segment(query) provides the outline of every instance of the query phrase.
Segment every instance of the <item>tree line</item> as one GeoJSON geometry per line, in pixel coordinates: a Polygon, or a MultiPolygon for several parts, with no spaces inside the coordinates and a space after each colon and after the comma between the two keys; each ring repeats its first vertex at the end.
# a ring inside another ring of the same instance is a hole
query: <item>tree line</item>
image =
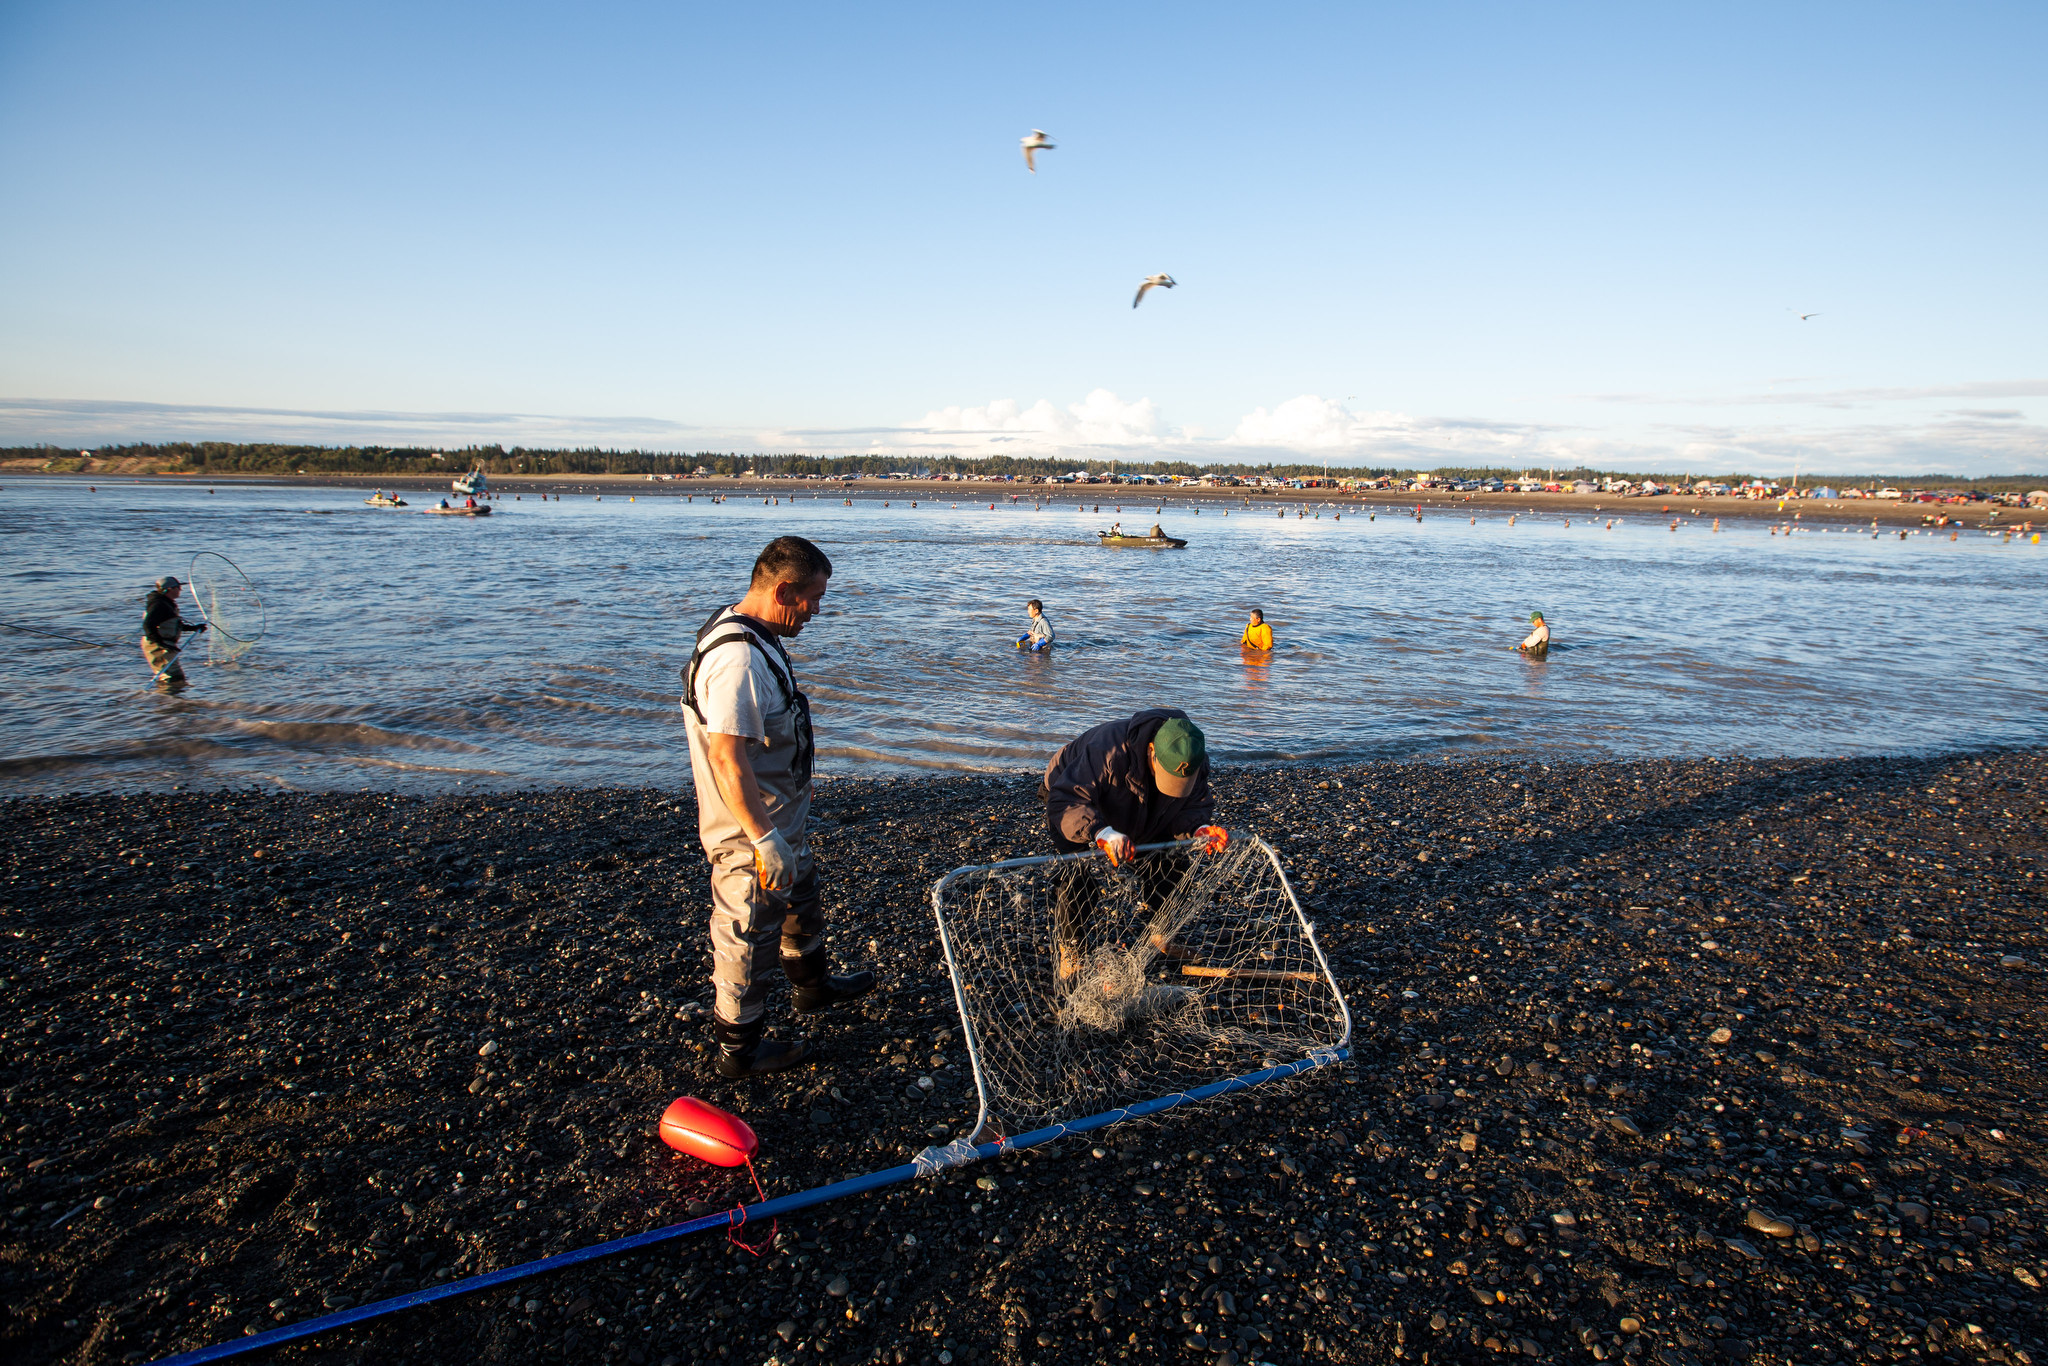
{"type": "MultiPolygon", "coordinates": [[[[1511,467],[1442,467],[1426,470],[1277,462],[1191,462],[1183,460],[1080,459],[1005,455],[947,456],[752,454],[733,452],[663,452],[587,447],[562,449],[491,445],[460,448],[302,445],[273,443],[179,442],[103,446],[88,452],[46,444],[0,448],[0,461],[37,462],[52,472],[77,472],[93,462],[133,460],[152,467],[155,473],[358,475],[381,477],[449,475],[479,467],[496,476],[629,475],[689,475],[700,469],[731,478],[751,473],[798,476],[975,474],[1042,478],[1073,473],[1168,476],[1227,474],[1242,478],[1334,478],[1439,476],[1463,479],[1517,478],[1528,472],[1565,481],[1616,478],[1672,482],[1681,477],[1669,473],[1511,467]]],[[[2042,474],[1964,478],[1952,475],[1907,476],[1807,474],[1801,485],[1859,486],[1886,483],[1909,489],[1977,489],[1986,492],[2028,491],[2048,482],[2042,474]]],[[[1731,484],[1757,477],[1748,473],[1694,471],[1689,478],[1731,484]]]]}

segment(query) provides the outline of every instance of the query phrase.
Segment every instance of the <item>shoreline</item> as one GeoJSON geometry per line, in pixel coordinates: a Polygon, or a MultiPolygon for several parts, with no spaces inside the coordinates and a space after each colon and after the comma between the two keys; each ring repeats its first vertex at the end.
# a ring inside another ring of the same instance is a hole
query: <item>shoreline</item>
{"type": "MultiPolygon", "coordinates": [[[[1831,760],[1385,763],[1218,770],[1219,817],[1276,845],[1351,1005],[1354,1061],[1340,1069],[786,1218],[760,1262],[711,1235],[555,1275],[321,1338],[280,1360],[759,1361],[802,1345],[824,1362],[1111,1362],[1452,1360],[1506,1349],[1552,1361],[1642,1340],[1647,1359],[1841,1359],[2043,1350],[2048,1253],[2042,1024],[2048,1023],[2048,752],[1831,760]]],[[[13,988],[0,1177],[8,1192],[0,1249],[15,1306],[0,1335],[19,1361],[102,1363],[156,1356],[723,1207],[746,1178],[671,1157],[649,1130],[674,1094],[696,1093],[753,1123],[771,1196],[890,1165],[972,1121],[949,984],[931,932],[928,887],[948,867],[1041,851],[1044,818],[1026,778],[840,779],[819,790],[815,834],[836,960],[877,967],[883,986],[855,1011],[798,1019],[772,998],[774,1030],[819,1038],[820,1063],[744,1085],[714,1081],[706,1068],[704,878],[689,795],[625,788],[414,797],[203,792],[8,799],[0,947],[13,988]]]]}
{"type": "MultiPolygon", "coordinates": [[[[2037,530],[2048,524],[2048,508],[2000,507],[1994,522],[1989,504],[1925,504],[1886,500],[1788,500],[1781,509],[1777,500],[1618,497],[1614,495],[1366,491],[1043,485],[865,478],[851,482],[717,477],[651,481],[644,475],[491,476],[493,494],[627,492],[636,497],[731,496],[796,499],[807,493],[837,499],[931,502],[977,506],[1040,503],[1055,507],[1092,508],[1160,508],[1196,504],[1271,510],[1302,507],[1373,513],[1422,507],[1424,515],[1542,515],[1693,524],[1714,520],[1826,526],[1877,525],[1886,529],[1916,528],[1942,517],[1959,530],[2037,530]]],[[[379,487],[449,496],[450,478],[420,475],[137,474],[131,473],[62,474],[0,470],[0,492],[9,476],[87,485],[242,486],[328,487],[368,490],[379,487]]]]}

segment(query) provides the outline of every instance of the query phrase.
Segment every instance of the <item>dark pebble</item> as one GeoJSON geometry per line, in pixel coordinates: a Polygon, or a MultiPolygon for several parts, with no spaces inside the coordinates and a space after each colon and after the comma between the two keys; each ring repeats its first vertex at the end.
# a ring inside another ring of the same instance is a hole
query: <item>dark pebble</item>
{"type": "MultiPolygon", "coordinates": [[[[2044,855],[2046,764],[2030,753],[1820,761],[1390,764],[1219,772],[1223,820],[1277,836],[1354,1013],[1354,1064],[1126,1127],[1078,1143],[804,1211],[767,1226],[683,1239],[322,1337],[313,1351],[332,1361],[759,1361],[803,1343],[806,1361],[1156,1360],[1453,1361],[1499,1346],[1544,1361],[1617,1353],[1623,1313],[1640,1318],[1650,1357],[1804,1360],[2043,1355],[2039,1114],[2044,855]]],[[[688,794],[592,789],[417,799],[376,794],[143,793],[6,802],[0,953],[12,1007],[0,1067],[0,1263],[12,1268],[0,1347],[24,1363],[147,1360],[266,1327],[666,1224],[753,1198],[747,1174],[676,1157],[647,1131],[672,1097],[689,1092],[740,1112],[762,1136],[757,1169],[771,1196],[895,1164],[973,1120],[953,1010],[926,898],[945,868],[1042,847],[1035,777],[826,782],[816,839],[838,962],[879,968],[884,990],[852,1010],[799,1018],[772,999],[773,1031],[819,1042],[818,1064],[735,1086],[709,1072],[703,868],[688,794]]]]}

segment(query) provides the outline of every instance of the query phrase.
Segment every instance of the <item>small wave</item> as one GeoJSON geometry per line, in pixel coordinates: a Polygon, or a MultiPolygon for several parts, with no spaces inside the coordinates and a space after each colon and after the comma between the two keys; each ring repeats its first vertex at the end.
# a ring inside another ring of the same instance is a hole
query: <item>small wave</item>
{"type": "Polygon", "coordinates": [[[651,719],[658,716],[667,717],[666,707],[658,710],[644,707],[625,707],[568,699],[544,693],[539,700],[565,710],[606,715],[651,719]]]}
{"type": "Polygon", "coordinates": [[[237,719],[230,722],[235,728],[284,743],[316,745],[365,745],[476,754],[489,752],[482,747],[460,741],[382,729],[365,724],[307,721],[274,721],[237,719]]]}
{"type": "Polygon", "coordinates": [[[958,759],[943,759],[921,754],[879,750],[853,746],[820,747],[818,754],[820,761],[844,759],[902,767],[939,771],[982,772],[1010,772],[1015,770],[1015,764],[1003,764],[998,756],[990,755],[985,762],[973,763],[958,759]]]}
{"type": "Polygon", "coordinates": [[[332,755],[335,762],[413,772],[485,777],[511,777],[510,772],[492,769],[416,764],[374,756],[358,755],[332,755]]]}

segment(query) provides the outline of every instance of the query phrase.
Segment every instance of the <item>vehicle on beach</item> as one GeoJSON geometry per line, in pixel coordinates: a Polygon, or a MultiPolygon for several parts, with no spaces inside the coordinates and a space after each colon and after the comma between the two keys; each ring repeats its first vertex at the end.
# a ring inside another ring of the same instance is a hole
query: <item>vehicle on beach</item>
{"type": "Polygon", "coordinates": [[[1108,547],[1149,548],[1186,548],[1186,539],[1165,536],[1117,534],[1105,531],[1098,533],[1101,545],[1108,547]]]}

